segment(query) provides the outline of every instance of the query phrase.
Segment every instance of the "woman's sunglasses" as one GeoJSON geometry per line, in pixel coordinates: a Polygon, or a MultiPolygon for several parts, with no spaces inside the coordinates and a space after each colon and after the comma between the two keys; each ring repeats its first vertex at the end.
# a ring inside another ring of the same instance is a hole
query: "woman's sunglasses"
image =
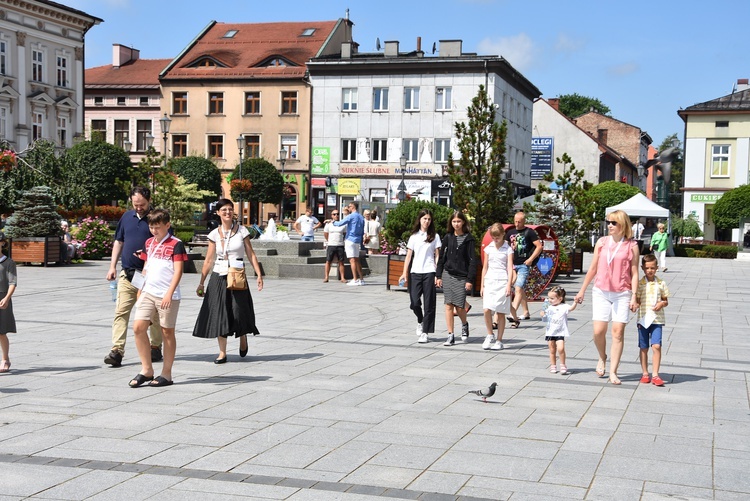
{"type": "Polygon", "coordinates": [[[617,226],[618,225],[617,221],[604,220],[607,225],[617,226]]]}

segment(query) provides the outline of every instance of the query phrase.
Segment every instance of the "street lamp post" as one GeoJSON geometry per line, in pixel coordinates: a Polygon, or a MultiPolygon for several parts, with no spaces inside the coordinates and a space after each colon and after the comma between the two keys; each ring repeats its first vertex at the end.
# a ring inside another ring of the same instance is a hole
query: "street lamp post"
{"type": "Polygon", "coordinates": [[[287,152],[286,148],[282,148],[279,152],[279,160],[281,167],[281,173],[283,186],[282,193],[281,201],[279,207],[279,221],[283,222],[284,212],[284,203],[285,193],[284,193],[286,186],[284,170],[287,156],[287,152]]]}
{"type": "Polygon", "coordinates": [[[129,157],[131,152],[132,147],[132,143],[127,139],[126,138],[123,142],[123,148],[128,155],[129,157]]]}
{"type": "Polygon", "coordinates": [[[405,172],[406,162],[406,158],[405,154],[402,154],[399,160],[399,162],[401,169],[401,181],[398,187],[398,192],[397,197],[399,202],[403,202],[406,198],[405,172]]]}
{"type": "MultiPolygon", "coordinates": [[[[245,140],[243,135],[241,134],[236,138],[237,145],[239,152],[239,180],[242,181],[243,156],[244,144],[245,140]]],[[[244,211],[242,195],[242,191],[240,189],[239,196],[239,204],[240,220],[240,224],[244,224],[244,211]]]]}
{"type": "MultiPolygon", "coordinates": [[[[163,168],[166,169],[167,165],[167,154],[168,150],[167,141],[171,123],[172,120],[168,117],[167,113],[165,112],[163,117],[158,121],[160,121],[161,131],[163,135],[163,142],[164,146],[163,155],[163,168]]],[[[152,182],[152,197],[155,193],[155,181],[156,167],[154,166],[152,182]]]]}

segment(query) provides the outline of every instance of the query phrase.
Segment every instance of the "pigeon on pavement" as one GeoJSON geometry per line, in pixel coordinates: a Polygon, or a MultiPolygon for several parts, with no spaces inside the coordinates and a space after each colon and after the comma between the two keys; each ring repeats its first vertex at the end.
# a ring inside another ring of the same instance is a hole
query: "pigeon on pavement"
{"type": "Polygon", "coordinates": [[[498,383],[494,382],[487,388],[478,390],[469,391],[468,393],[473,394],[480,396],[485,403],[487,402],[487,398],[493,396],[495,392],[497,384],[498,383]]]}

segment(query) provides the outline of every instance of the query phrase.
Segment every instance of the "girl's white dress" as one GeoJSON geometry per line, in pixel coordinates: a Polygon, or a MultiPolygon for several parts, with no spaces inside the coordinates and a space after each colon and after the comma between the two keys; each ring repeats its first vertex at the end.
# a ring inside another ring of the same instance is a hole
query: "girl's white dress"
{"type": "Polygon", "coordinates": [[[511,302],[511,297],[506,295],[507,286],[509,278],[507,273],[508,261],[513,259],[513,250],[506,241],[499,249],[492,243],[484,248],[485,258],[488,262],[487,272],[484,279],[483,309],[494,311],[503,314],[510,314],[511,302]]]}

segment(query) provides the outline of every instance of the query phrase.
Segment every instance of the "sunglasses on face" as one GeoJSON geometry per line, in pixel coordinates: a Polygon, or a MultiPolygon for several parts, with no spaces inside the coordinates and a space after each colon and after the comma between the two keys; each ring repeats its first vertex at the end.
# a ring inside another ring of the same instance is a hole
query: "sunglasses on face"
{"type": "Polygon", "coordinates": [[[607,220],[604,222],[608,225],[616,226],[618,225],[617,221],[613,221],[607,220]]]}
{"type": "Polygon", "coordinates": [[[337,216],[340,214],[338,213],[331,213],[332,216],[337,216]]]}

